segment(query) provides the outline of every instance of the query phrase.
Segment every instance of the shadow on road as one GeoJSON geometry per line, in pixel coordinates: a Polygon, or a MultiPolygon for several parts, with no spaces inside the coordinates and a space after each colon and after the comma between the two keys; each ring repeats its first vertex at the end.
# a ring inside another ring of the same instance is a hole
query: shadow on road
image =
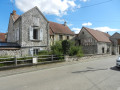
{"type": "Polygon", "coordinates": [[[80,73],[91,72],[103,70],[107,70],[107,68],[103,69],[91,69],[80,71],[76,71],[71,73],[80,73]]]}
{"type": "Polygon", "coordinates": [[[118,68],[115,66],[110,68],[111,70],[120,71],[120,68],[118,68]]]}

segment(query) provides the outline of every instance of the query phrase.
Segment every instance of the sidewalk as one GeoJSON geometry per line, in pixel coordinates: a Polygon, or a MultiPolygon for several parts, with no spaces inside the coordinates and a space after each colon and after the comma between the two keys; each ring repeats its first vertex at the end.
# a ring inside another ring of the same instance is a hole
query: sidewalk
{"type": "Polygon", "coordinates": [[[9,70],[1,71],[0,72],[0,77],[3,77],[12,75],[24,73],[29,72],[40,70],[48,69],[52,68],[61,67],[62,66],[75,64],[79,63],[83,63],[91,61],[98,60],[98,58],[102,58],[113,57],[118,57],[116,56],[115,56],[111,55],[113,56],[109,55],[104,55],[102,56],[93,56],[83,57],[79,59],[76,61],[76,60],[65,62],[54,63],[50,64],[38,65],[27,67],[18,68],[9,70]]]}

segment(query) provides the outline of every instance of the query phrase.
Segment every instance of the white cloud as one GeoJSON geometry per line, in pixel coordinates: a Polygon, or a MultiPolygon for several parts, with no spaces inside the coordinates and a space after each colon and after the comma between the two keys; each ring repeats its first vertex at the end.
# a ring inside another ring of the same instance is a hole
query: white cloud
{"type": "Polygon", "coordinates": [[[90,0],[88,0],[81,0],[79,1],[86,2],[90,0]]]}
{"type": "Polygon", "coordinates": [[[56,20],[59,22],[64,22],[66,20],[58,18],[56,20]]]}
{"type": "Polygon", "coordinates": [[[81,28],[72,28],[71,30],[75,32],[75,34],[78,34],[80,32],[81,28]]]}
{"type": "Polygon", "coordinates": [[[82,26],[91,26],[93,24],[90,22],[86,22],[88,23],[83,23],[82,26]]]}
{"type": "Polygon", "coordinates": [[[43,13],[48,14],[53,14],[59,16],[63,15],[67,13],[67,9],[68,11],[71,7],[71,9],[77,7],[76,3],[75,5],[75,0],[15,0],[15,5],[16,3],[17,8],[24,12],[34,7],[35,6],[37,6],[43,13]]]}
{"type": "Polygon", "coordinates": [[[120,29],[114,29],[106,26],[104,27],[97,27],[92,29],[98,30],[103,32],[116,31],[120,31],[120,29]]]}

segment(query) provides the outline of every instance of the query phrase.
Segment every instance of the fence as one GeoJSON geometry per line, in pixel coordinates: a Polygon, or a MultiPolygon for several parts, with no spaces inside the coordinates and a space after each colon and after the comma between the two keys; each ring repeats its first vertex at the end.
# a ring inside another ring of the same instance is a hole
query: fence
{"type": "Polygon", "coordinates": [[[64,55],[41,55],[39,56],[35,56],[31,57],[33,56],[22,57],[18,57],[4,58],[0,58],[0,68],[11,67],[23,66],[30,65],[42,64],[45,63],[43,64],[48,63],[49,63],[61,61],[64,61],[64,55]]]}

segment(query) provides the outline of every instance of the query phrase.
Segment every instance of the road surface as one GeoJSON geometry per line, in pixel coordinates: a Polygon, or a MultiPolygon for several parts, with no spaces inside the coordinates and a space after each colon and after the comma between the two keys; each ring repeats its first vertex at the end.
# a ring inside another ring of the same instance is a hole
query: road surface
{"type": "Polygon", "coordinates": [[[35,71],[12,75],[0,77],[0,90],[120,90],[120,70],[115,67],[115,64],[116,56],[110,56],[106,57],[96,58],[96,60],[85,62],[79,63],[81,62],[79,62],[75,64],[62,66],[60,67],[56,67],[48,69],[39,70],[35,71]]]}

